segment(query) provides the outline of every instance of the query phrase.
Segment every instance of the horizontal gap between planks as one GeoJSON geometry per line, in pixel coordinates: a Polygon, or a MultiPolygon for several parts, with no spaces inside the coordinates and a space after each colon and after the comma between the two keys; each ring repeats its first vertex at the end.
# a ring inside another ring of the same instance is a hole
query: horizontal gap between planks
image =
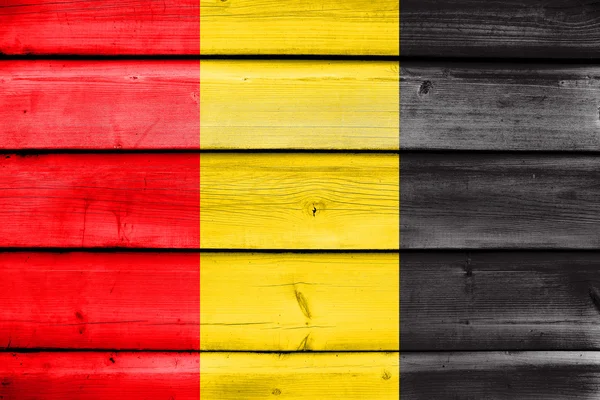
{"type": "Polygon", "coordinates": [[[568,157],[587,156],[600,154],[600,150],[545,150],[541,151],[529,150],[485,150],[475,149],[471,150],[459,149],[421,149],[399,150],[355,149],[231,149],[174,149],[170,148],[160,149],[124,149],[120,150],[110,149],[13,149],[2,148],[0,152],[0,156],[32,157],[46,155],[68,154],[79,155],[92,155],[96,154],[119,155],[136,154],[140,155],[147,154],[252,154],[343,154],[404,155],[418,154],[437,155],[471,154],[484,155],[507,155],[536,156],[540,157],[557,155],[568,157]]]}
{"type": "Polygon", "coordinates": [[[116,155],[125,154],[209,154],[213,153],[226,154],[332,154],[399,154],[403,151],[393,150],[359,149],[252,149],[212,149],[208,150],[194,149],[174,149],[170,148],[162,149],[124,149],[120,150],[110,149],[10,149],[4,148],[0,150],[0,156],[34,157],[38,155],[67,154],[83,155],[88,154],[112,154],[116,155]]]}
{"type": "Polygon", "coordinates": [[[0,253],[28,253],[26,252],[63,254],[70,253],[190,253],[197,254],[210,253],[271,254],[363,254],[367,254],[426,253],[451,253],[455,254],[464,253],[474,254],[497,253],[551,253],[555,254],[568,253],[595,253],[600,252],[600,248],[528,248],[423,248],[393,249],[238,249],[234,248],[226,249],[219,248],[197,249],[175,248],[138,248],[116,247],[85,247],[81,248],[55,247],[0,247],[0,253]]]}
{"type": "MultiPolygon", "coordinates": [[[[399,253],[398,249],[331,249],[237,249],[233,248],[227,249],[216,248],[200,249],[170,248],[137,248],[115,247],[87,247],[79,248],[75,247],[71,248],[65,247],[0,247],[0,253],[24,253],[28,252],[45,253],[105,253],[196,253],[200,255],[202,253],[253,253],[276,254],[344,254],[348,253],[353,254],[390,254],[399,253]]],[[[406,252],[418,251],[411,249],[406,252]]]]}
{"type": "Polygon", "coordinates": [[[525,65],[536,64],[559,65],[587,65],[600,63],[600,58],[572,58],[568,59],[554,58],[530,58],[508,57],[450,57],[438,56],[434,57],[426,56],[371,56],[349,55],[286,55],[282,54],[262,55],[188,55],[184,54],[178,55],[81,55],[74,54],[70,55],[53,54],[49,55],[8,55],[0,53],[0,61],[14,61],[21,60],[25,61],[48,60],[65,61],[69,60],[84,61],[105,61],[113,60],[117,61],[140,60],[167,60],[171,61],[184,60],[235,60],[296,61],[384,61],[415,62],[469,63],[476,64],[486,63],[503,64],[520,64],[525,65]]]}
{"type": "Polygon", "coordinates": [[[0,247],[0,253],[25,253],[29,252],[42,253],[55,253],[59,254],[72,253],[188,253],[197,254],[208,253],[275,254],[363,254],[430,253],[450,253],[454,254],[467,253],[479,254],[492,253],[553,253],[557,254],[564,253],[593,253],[600,252],[600,248],[551,248],[545,249],[533,248],[430,248],[390,249],[295,249],[232,249],[213,248],[203,249],[167,248],[137,248],[115,247],[86,247],[82,248],[50,247],[0,247]]]}
{"type": "Polygon", "coordinates": [[[64,60],[91,61],[116,60],[120,61],[135,60],[168,60],[172,61],[183,60],[260,60],[271,61],[284,60],[295,61],[384,61],[415,62],[469,63],[478,64],[484,63],[505,64],[521,64],[525,65],[536,64],[563,65],[596,64],[600,63],[600,58],[571,58],[567,59],[555,58],[530,58],[508,57],[451,57],[438,56],[434,57],[428,56],[382,56],[338,55],[286,55],[282,54],[260,55],[188,55],[184,54],[178,55],[97,55],[92,56],[72,54],[71,55],[53,54],[47,55],[43,54],[39,55],[32,54],[28,55],[8,55],[0,53],[0,61],[22,60],[26,61],[47,60],[55,60],[60,61],[64,60]]]}
{"type": "Polygon", "coordinates": [[[393,56],[376,56],[344,55],[279,55],[275,54],[271,55],[187,55],[98,55],[91,56],[87,55],[63,55],[59,54],[51,55],[8,55],[0,53],[0,61],[21,60],[79,60],[83,61],[104,60],[173,60],[245,60],[275,60],[326,61],[330,60],[341,61],[399,61],[403,57],[393,56]]]}
{"type": "MultiPolygon", "coordinates": [[[[136,353],[181,353],[196,354],[209,353],[213,354],[224,353],[249,354],[280,354],[284,355],[299,354],[396,354],[401,353],[397,350],[341,350],[321,351],[317,350],[295,351],[255,351],[233,350],[223,350],[219,351],[209,350],[201,350],[185,349],[181,350],[161,349],[114,349],[92,348],[80,349],[82,348],[1,348],[0,354],[19,354],[42,353],[136,353]]],[[[402,353],[422,353],[422,351],[406,352],[402,351],[402,353]]]]}

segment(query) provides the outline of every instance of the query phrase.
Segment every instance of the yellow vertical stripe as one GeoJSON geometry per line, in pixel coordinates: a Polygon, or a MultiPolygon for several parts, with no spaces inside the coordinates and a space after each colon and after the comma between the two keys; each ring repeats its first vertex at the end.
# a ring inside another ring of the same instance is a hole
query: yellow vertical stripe
{"type": "MultiPolygon", "coordinates": [[[[220,353],[203,353],[200,365],[201,389],[205,399],[230,398],[400,398],[400,295],[399,156],[388,153],[358,154],[303,154],[205,153],[200,160],[201,201],[200,248],[220,248],[223,252],[200,255],[201,349],[220,353]],[[279,253],[265,254],[235,253],[231,249],[325,250],[389,250],[378,254],[279,253]],[[336,351],[387,351],[392,353],[332,353],[336,351]],[[295,351],[291,354],[267,354],[254,352],[295,351]],[[309,353],[313,350],[330,352],[321,354],[309,353]],[[225,353],[233,350],[247,353],[225,353]]],[[[400,110],[399,63],[393,62],[324,61],[283,62],[223,61],[210,61],[210,88],[200,92],[200,124],[210,132],[210,148],[241,149],[331,149],[338,150],[367,149],[400,149],[400,110]],[[235,142],[238,135],[245,143],[235,142]]],[[[399,2],[369,3],[360,0],[336,4],[335,12],[313,9],[317,4],[297,1],[256,3],[231,0],[201,1],[202,45],[211,54],[325,54],[400,55],[399,2]],[[339,18],[328,20],[335,13],[339,18]]]]}

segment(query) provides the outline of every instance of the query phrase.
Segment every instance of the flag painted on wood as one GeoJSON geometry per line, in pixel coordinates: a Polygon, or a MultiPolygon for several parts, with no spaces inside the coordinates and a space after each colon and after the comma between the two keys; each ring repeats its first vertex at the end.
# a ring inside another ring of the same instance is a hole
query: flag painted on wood
{"type": "Polygon", "coordinates": [[[399,394],[399,155],[399,66],[398,61],[201,59],[197,56],[244,55],[399,55],[398,1],[337,3],[328,9],[294,0],[286,4],[225,0],[206,1],[142,0],[117,4],[104,0],[49,3],[35,0],[0,5],[0,51],[8,57],[0,62],[0,146],[5,152],[0,160],[0,261],[2,269],[0,331],[0,398],[160,399],[317,398],[397,398],[399,394]]]}

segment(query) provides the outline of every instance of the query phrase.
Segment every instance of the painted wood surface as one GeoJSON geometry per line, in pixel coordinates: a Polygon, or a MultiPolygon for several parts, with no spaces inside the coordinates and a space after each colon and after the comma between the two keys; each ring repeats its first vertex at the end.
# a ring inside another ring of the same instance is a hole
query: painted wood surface
{"type": "Polygon", "coordinates": [[[595,252],[446,252],[409,252],[401,254],[401,345],[403,351],[431,350],[600,350],[600,285],[600,255],[595,252]]]}
{"type": "Polygon", "coordinates": [[[102,247],[197,248],[199,243],[199,154],[51,154],[35,156],[0,155],[0,214],[4,220],[0,229],[0,241],[3,247],[102,247]]]}
{"type": "MultiPolygon", "coordinates": [[[[444,62],[428,63],[403,61],[401,65],[401,148],[407,150],[455,150],[600,151],[600,118],[598,113],[600,88],[600,69],[593,65],[584,65],[476,63],[462,64],[444,62]]],[[[484,5],[492,2],[477,2],[484,5]]]]}
{"type": "Polygon", "coordinates": [[[198,399],[199,393],[203,399],[243,399],[276,398],[303,399],[325,398],[346,399],[388,399],[399,398],[399,353],[337,353],[267,354],[237,353],[134,353],[107,352],[65,353],[0,353],[0,395],[7,399],[63,399],[67,398],[90,399],[144,399],[149,398],[198,399]]]}
{"type": "Polygon", "coordinates": [[[562,66],[502,64],[472,64],[403,62],[399,78],[397,62],[203,60],[199,66],[197,61],[44,61],[0,61],[0,80],[5,90],[0,97],[0,114],[5,122],[1,127],[0,147],[7,149],[199,149],[332,149],[398,150],[399,143],[399,79],[402,93],[402,150],[465,150],[600,151],[598,101],[600,70],[593,66],[562,66]]]}
{"type": "Polygon", "coordinates": [[[200,281],[201,285],[200,343],[203,350],[218,351],[234,350],[273,351],[399,351],[399,255],[392,253],[366,254],[357,253],[347,254],[269,254],[201,253],[200,281]]]}
{"type": "Polygon", "coordinates": [[[3,278],[0,284],[0,303],[4,306],[0,324],[0,346],[6,350],[46,348],[69,349],[186,350],[233,351],[399,351],[399,266],[397,254],[326,254],[176,253],[91,253],[17,252],[0,254],[0,268],[3,278]]]}
{"type": "Polygon", "coordinates": [[[121,4],[106,0],[81,0],[69,2],[53,2],[34,0],[26,3],[12,0],[3,3],[0,11],[0,52],[11,55],[18,54],[148,55],[249,54],[262,54],[381,55],[399,55],[399,2],[394,0],[375,2],[363,0],[335,1],[326,4],[293,0],[256,2],[249,0],[137,0],[121,4]]]}
{"type": "Polygon", "coordinates": [[[55,352],[21,353],[1,352],[0,357],[0,395],[5,399],[67,399],[71,398],[84,399],[169,399],[198,399],[200,390],[200,353],[163,353],[159,352],[145,353],[87,352],[55,352]]]}
{"type": "MultiPolygon", "coordinates": [[[[0,230],[0,238],[6,246],[93,247],[113,246],[142,247],[197,248],[201,230],[202,248],[310,249],[398,249],[398,228],[399,174],[398,156],[393,154],[255,154],[213,153],[204,155],[192,154],[54,155],[3,158],[1,167],[4,185],[1,203],[5,221],[0,230]],[[201,162],[201,207],[198,211],[198,171],[201,162]]],[[[481,154],[438,154],[406,153],[401,156],[402,182],[402,248],[597,248],[595,217],[598,213],[595,187],[600,161],[592,156],[481,154]]]]}
{"type": "Polygon", "coordinates": [[[475,57],[569,59],[598,58],[600,51],[598,44],[600,33],[598,26],[600,14],[595,0],[586,0],[574,2],[569,0],[536,0],[484,1],[462,0],[445,1],[427,0],[401,0],[401,55],[406,56],[460,57],[475,57]]]}
{"type": "Polygon", "coordinates": [[[301,399],[330,398],[337,399],[398,399],[400,390],[399,353],[301,353],[279,354],[225,353],[201,353],[201,390],[203,398],[233,400],[242,397],[248,399],[280,398],[301,399]]]}
{"type": "Polygon", "coordinates": [[[568,352],[556,351],[554,352],[480,352],[458,353],[447,352],[433,353],[401,353],[401,390],[402,398],[413,399],[482,399],[590,399],[597,398],[600,375],[600,352],[568,352]]]}
{"type": "Polygon", "coordinates": [[[2,180],[0,207],[5,221],[0,228],[0,241],[6,247],[126,247],[171,248],[210,248],[349,249],[398,249],[398,155],[342,154],[253,154],[213,153],[204,155],[194,154],[61,154],[26,157],[6,155],[1,158],[0,169],[2,180]],[[200,210],[199,179],[202,179],[201,196],[202,205],[200,210]],[[202,240],[200,244],[200,217],[202,240]]]}
{"type": "Polygon", "coordinates": [[[3,278],[0,284],[0,302],[3,306],[0,322],[0,346],[5,350],[47,348],[70,349],[199,350],[200,312],[200,255],[196,253],[55,253],[10,252],[0,254],[0,269],[3,278]]]}
{"type": "Polygon", "coordinates": [[[598,219],[600,212],[598,183],[600,168],[600,159],[587,155],[558,155],[455,153],[438,154],[409,153],[401,155],[401,248],[457,248],[478,249],[482,248],[547,249],[565,248],[598,249],[598,219]]]}
{"type": "Polygon", "coordinates": [[[25,4],[12,1],[5,4],[0,15],[0,51],[7,54],[126,54],[133,55],[222,54],[243,54],[398,55],[401,43],[403,56],[468,57],[485,57],[592,58],[600,55],[597,44],[600,34],[597,28],[598,14],[594,1],[573,2],[566,0],[545,1],[477,2],[462,0],[444,2],[404,0],[400,10],[399,1],[370,2],[361,0],[325,4],[292,0],[257,2],[246,0],[159,1],[141,0],[117,6],[105,0],[52,3],[36,0],[25,4]],[[399,44],[400,29],[403,38],[399,44]]]}
{"type": "Polygon", "coordinates": [[[200,62],[192,60],[78,61],[0,61],[0,120],[0,149],[127,149],[180,149],[195,150],[232,149],[373,149],[397,150],[399,138],[399,79],[397,62],[204,60],[200,62]]]}
{"type": "Polygon", "coordinates": [[[200,230],[202,248],[333,249],[399,249],[399,162],[397,154],[325,154],[321,153],[283,154],[230,154],[202,154],[201,159],[201,191],[200,230]]]}

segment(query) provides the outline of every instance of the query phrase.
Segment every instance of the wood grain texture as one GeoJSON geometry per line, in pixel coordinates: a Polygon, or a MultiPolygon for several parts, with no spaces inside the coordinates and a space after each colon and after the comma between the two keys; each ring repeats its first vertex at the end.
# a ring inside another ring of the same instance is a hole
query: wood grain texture
{"type": "Polygon", "coordinates": [[[2,276],[0,283],[0,302],[3,306],[0,321],[0,346],[6,350],[13,348],[22,349],[51,348],[68,349],[199,350],[200,310],[200,256],[196,253],[23,253],[0,253],[0,269],[2,276]]]}
{"type": "Polygon", "coordinates": [[[418,253],[409,252],[401,254],[401,350],[600,350],[600,268],[600,255],[595,252],[484,252],[418,253]]]}
{"type": "Polygon", "coordinates": [[[401,353],[401,388],[402,398],[413,399],[507,399],[593,399],[598,397],[598,386],[600,379],[600,354],[596,352],[482,352],[461,353],[444,352],[440,353],[401,353]]]}
{"type": "Polygon", "coordinates": [[[198,55],[200,51],[199,1],[195,0],[135,0],[120,4],[109,0],[80,0],[61,2],[42,0],[35,0],[24,2],[20,0],[5,0],[0,9],[0,52],[9,55],[29,54],[34,55],[46,54],[67,55],[75,54],[86,55],[172,55],[189,54],[198,55]]]}
{"type": "Polygon", "coordinates": [[[207,60],[201,62],[201,123],[201,149],[234,149],[238,148],[271,149],[353,149],[397,150],[399,145],[399,62],[339,61],[255,61],[207,60]]]}
{"type": "Polygon", "coordinates": [[[3,156],[0,163],[1,184],[0,189],[0,243],[5,247],[103,247],[202,248],[355,249],[398,249],[398,212],[398,156],[391,154],[255,154],[211,153],[207,154],[91,154],[42,155],[33,157],[3,156]],[[200,244],[200,224],[202,228],[202,240],[200,244]]]}
{"type": "Polygon", "coordinates": [[[257,61],[240,60],[165,61],[47,61],[0,61],[0,117],[3,121],[0,131],[0,149],[199,149],[270,149],[374,149],[397,150],[399,138],[399,79],[397,62],[257,61]]]}
{"type": "Polygon", "coordinates": [[[220,351],[224,350],[281,351],[399,351],[399,260],[397,254],[262,254],[202,253],[200,276],[201,288],[200,343],[203,350],[220,351]]]}
{"type": "Polygon", "coordinates": [[[90,399],[104,399],[108,397],[118,399],[198,399],[201,393],[202,399],[257,399],[276,397],[295,399],[333,398],[338,399],[388,399],[399,398],[399,353],[343,353],[291,354],[213,353],[123,353],[119,352],[103,353],[97,352],[75,353],[63,352],[43,353],[0,353],[0,395],[7,399],[63,399],[67,398],[90,399]]]}
{"type": "Polygon", "coordinates": [[[401,55],[406,56],[466,57],[561,58],[597,58],[600,54],[600,31],[598,27],[600,12],[594,0],[573,1],[565,0],[534,0],[484,1],[462,0],[445,1],[427,0],[402,0],[401,5],[401,55]]]}
{"type": "Polygon", "coordinates": [[[277,54],[397,55],[399,50],[399,5],[397,1],[370,2],[365,0],[335,1],[328,4],[295,0],[254,2],[249,0],[136,0],[121,4],[106,0],[81,0],[69,2],[54,2],[35,0],[25,3],[15,0],[4,1],[0,13],[0,52],[11,55],[22,54],[144,55],[277,54]]]}
{"type": "Polygon", "coordinates": [[[598,249],[598,218],[600,212],[598,184],[600,161],[597,157],[586,155],[569,156],[565,155],[474,154],[470,153],[436,154],[409,153],[401,155],[401,205],[401,248],[527,248],[548,249],[553,248],[598,249]]]}
{"type": "Polygon", "coordinates": [[[6,350],[43,348],[76,349],[280,351],[328,351],[399,350],[399,262],[397,254],[264,254],[230,253],[48,253],[17,252],[0,254],[0,303],[4,306],[0,322],[0,347],[6,350]]]}
{"type": "Polygon", "coordinates": [[[0,242],[3,247],[135,247],[160,248],[199,248],[199,154],[57,154],[24,157],[16,155],[0,156],[0,242]]]}
{"type": "Polygon", "coordinates": [[[203,398],[231,400],[242,398],[247,399],[281,398],[300,399],[330,398],[337,399],[398,399],[400,390],[399,353],[301,353],[279,354],[225,353],[201,353],[201,390],[203,398]]]}
{"type": "Polygon", "coordinates": [[[199,103],[200,81],[200,67],[198,61],[158,61],[154,60],[120,61],[109,60],[95,61],[67,61],[28,60],[24,61],[0,61],[0,117],[3,121],[0,131],[0,149],[86,149],[92,150],[147,149],[198,149],[200,141],[200,112],[199,103]]]}
{"type": "Polygon", "coordinates": [[[254,154],[214,153],[201,156],[201,186],[200,235],[202,248],[333,249],[397,249],[399,245],[399,162],[397,154],[254,154]]]}
{"type": "MultiPolygon", "coordinates": [[[[401,148],[407,150],[455,150],[600,151],[599,119],[600,69],[594,66],[579,65],[575,66],[532,64],[525,65],[492,63],[485,64],[427,63],[401,62],[401,148]]],[[[491,2],[478,2],[483,5],[491,2]]]]}
{"type": "Polygon", "coordinates": [[[362,0],[341,1],[337,0],[327,2],[294,0],[256,2],[251,0],[202,0],[200,12],[200,37],[202,54],[309,54],[332,55],[399,55],[400,17],[399,2],[395,0],[385,0],[377,2],[362,0]]]}
{"type": "Polygon", "coordinates": [[[2,352],[0,356],[0,395],[5,399],[92,399],[96,400],[109,398],[114,399],[183,399],[196,400],[200,398],[200,353],[164,353],[70,352],[12,353],[2,352]]]}

